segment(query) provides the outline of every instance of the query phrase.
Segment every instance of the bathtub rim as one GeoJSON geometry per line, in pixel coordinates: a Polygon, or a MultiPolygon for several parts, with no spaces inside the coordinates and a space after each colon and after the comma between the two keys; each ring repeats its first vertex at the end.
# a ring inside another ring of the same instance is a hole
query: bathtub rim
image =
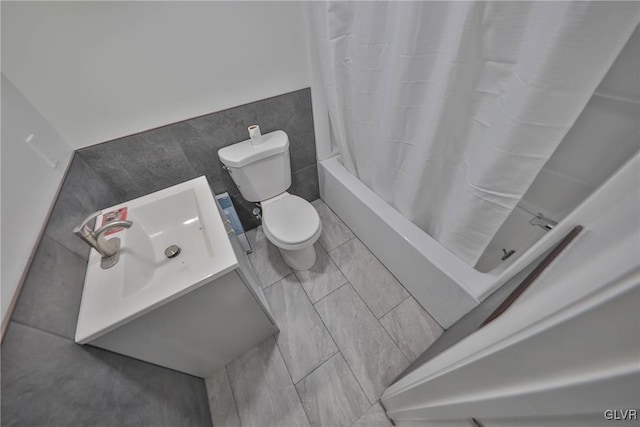
{"type": "Polygon", "coordinates": [[[383,221],[396,232],[445,275],[458,285],[475,300],[479,303],[541,255],[554,246],[575,226],[601,215],[634,187],[634,176],[640,168],[640,151],[638,151],[584,200],[553,229],[531,246],[516,260],[507,266],[501,265],[486,273],[482,273],[463,261],[418,227],[403,216],[346,169],[340,160],[340,153],[319,161],[319,165],[341,182],[351,193],[367,206],[383,221]]]}

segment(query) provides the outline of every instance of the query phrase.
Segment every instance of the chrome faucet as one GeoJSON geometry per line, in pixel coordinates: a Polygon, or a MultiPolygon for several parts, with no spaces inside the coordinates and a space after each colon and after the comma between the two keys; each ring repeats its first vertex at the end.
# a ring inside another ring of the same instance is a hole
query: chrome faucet
{"type": "Polygon", "coordinates": [[[101,215],[101,211],[91,213],[82,223],[82,224],[74,228],[73,232],[97,251],[104,258],[112,257],[118,253],[119,245],[119,239],[115,238],[107,240],[104,236],[106,232],[115,228],[129,228],[134,224],[130,221],[124,220],[110,222],[104,225],[94,232],[89,224],[94,218],[95,218],[101,215]]]}

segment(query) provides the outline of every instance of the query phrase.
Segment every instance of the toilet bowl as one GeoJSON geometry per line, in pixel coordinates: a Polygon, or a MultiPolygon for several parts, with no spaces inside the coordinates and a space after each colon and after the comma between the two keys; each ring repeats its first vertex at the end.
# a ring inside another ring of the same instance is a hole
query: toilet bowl
{"type": "Polygon", "coordinates": [[[262,210],[263,230],[268,240],[278,248],[286,263],[294,270],[307,270],[315,264],[316,254],[314,244],[318,239],[321,233],[321,222],[318,214],[314,207],[307,201],[297,196],[285,192],[274,197],[261,202],[262,210]]]}
{"type": "Polygon", "coordinates": [[[252,139],[239,142],[220,149],[217,154],[245,200],[252,202],[260,202],[262,210],[263,230],[267,239],[279,249],[286,263],[294,270],[306,270],[312,267],[317,259],[314,244],[319,237],[322,229],[320,218],[314,207],[307,201],[286,191],[291,185],[291,171],[288,136],[285,132],[278,130],[264,135],[252,135],[252,139]]]}

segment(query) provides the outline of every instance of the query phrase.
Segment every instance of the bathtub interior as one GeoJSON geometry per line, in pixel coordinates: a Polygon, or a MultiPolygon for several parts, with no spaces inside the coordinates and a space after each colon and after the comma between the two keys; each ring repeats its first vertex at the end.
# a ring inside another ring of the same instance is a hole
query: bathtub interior
{"type": "MultiPolygon", "coordinates": [[[[619,144],[608,157],[606,166],[601,162],[597,179],[583,179],[551,169],[544,168],[533,182],[529,190],[500,228],[474,267],[479,272],[497,274],[507,268],[550,231],[530,223],[536,215],[541,214],[559,224],[600,187],[631,158],[638,154],[637,139],[631,138],[624,144],[619,144]],[[503,259],[510,251],[514,251],[512,255],[503,259]]],[[[579,153],[576,144],[567,150],[560,151],[551,158],[548,163],[558,162],[556,157],[582,156],[595,166],[598,162],[595,152],[579,153]]]]}
{"type": "Polygon", "coordinates": [[[531,224],[530,221],[535,215],[519,206],[518,205],[505,221],[481,256],[474,268],[480,272],[484,273],[488,273],[500,266],[502,270],[507,267],[520,257],[523,253],[548,232],[542,228],[531,224]]]}

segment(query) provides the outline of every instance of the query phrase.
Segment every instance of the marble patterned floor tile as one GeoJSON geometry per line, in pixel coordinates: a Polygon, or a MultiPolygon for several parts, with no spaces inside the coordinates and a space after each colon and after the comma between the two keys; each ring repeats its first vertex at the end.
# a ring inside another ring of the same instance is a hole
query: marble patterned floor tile
{"type": "Polygon", "coordinates": [[[371,403],[375,402],[390,383],[409,365],[409,361],[383,328],[351,286],[347,284],[315,304],[317,310],[349,366],[369,399],[371,403]]]}
{"type": "Polygon", "coordinates": [[[357,237],[329,252],[330,256],[354,288],[378,319],[407,298],[409,294],[404,288],[384,266],[366,247],[357,237]]]}
{"type": "Polygon", "coordinates": [[[346,278],[342,274],[325,250],[320,244],[316,243],[315,245],[317,256],[316,263],[311,269],[303,271],[295,271],[295,274],[312,302],[314,303],[318,301],[347,282],[346,278]]]}
{"type": "Polygon", "coordinates": [[[320,217],[322,224],[322,232],[318,242],[328,251],[332,250],[351,239],[355,236],[347,226],[340,219],[320,198],[312,202],[320,217]]]}
{"type": "Polygon", "coordinates": [[[270,337],[257,346],[247,352],[227,365],[227,371],[236,402],[242,427],[299,427],[310,426],[309,422],[274,339],[270,337]]]}
{"type": "Polygon", "coordinates": [[[327,360],[338,351],[336,346],[295,275],[291,274],[267,288],[263,292],[280,331],[277,335],[277,343],[285,363],[295,384],[327,360]]]}
{"type": "Polygon", "coordinates": [[[366,396],[341,355],[338,353],[297,384],[296,388],[313,427],[329,426],[334,427],[349,427],[369,408],[370,404],[366,396]]]}
{"type": "Polygon", "coordinates": [[[262,288],[267,287],[288,275],[292,273],[292,269],[285,263],[277,247],[269,242],[261,227],[247,231],[247,236],[251,245],[253,252],[249,254],[249,258],[260,280],[262,288]]]}
{"type": "Polygon", "coordinates": [[[238,413],[229,382],[229,378],[227,375],[227,370],[223,368],[210,378],[206,378],[204,381],[207,388],[207,396],[209,399],[209,408],[211,412],[211,420],[215,427],[241,427],[240,420],[238,413]]]}
{"type": "Polygon", "coordinates": [[[352,427],[392,427],[392,425],[379,402],[376,402],[365,414],[360,417],[352,427]]]}
{"type": "Polygon", "coordinates": [[[403,302],[379,320],[380,322],[410,361],[413,361],[433,343],[444,331],[437,322],[417,303],[412,296],[403,302]]]}
{"type": "Polygon", "coordinates": [[[226,369],[223,368],[212,377],[205,380],[209,404],[213,426],[218,427],[241,427],[226,369]]]}

